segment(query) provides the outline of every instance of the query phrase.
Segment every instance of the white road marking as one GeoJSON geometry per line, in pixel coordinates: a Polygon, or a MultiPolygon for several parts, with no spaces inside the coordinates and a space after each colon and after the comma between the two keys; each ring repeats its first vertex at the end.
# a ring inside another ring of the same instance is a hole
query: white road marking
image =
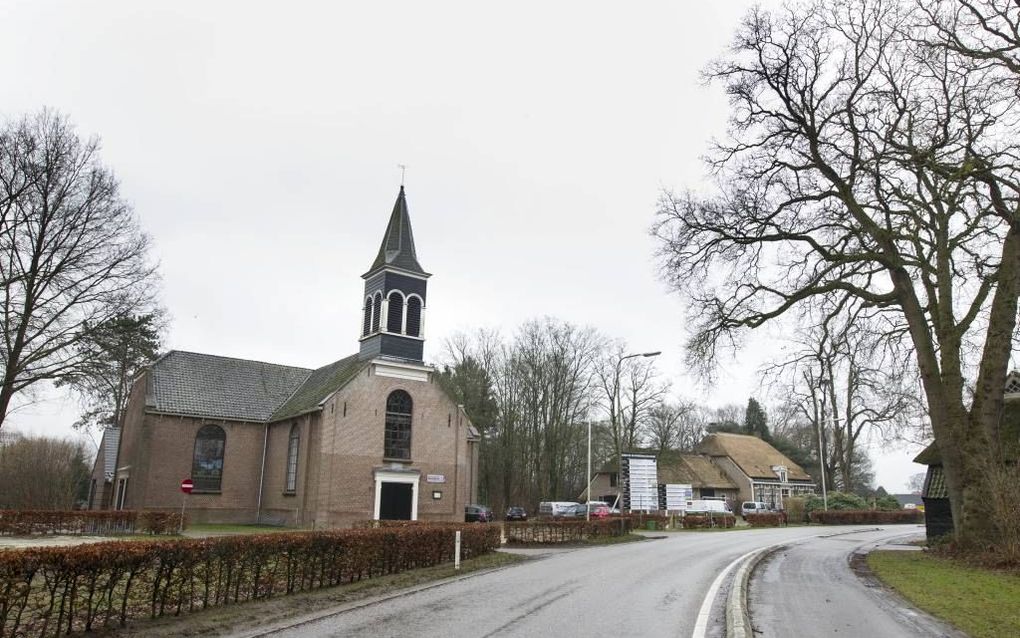
{"type": "Polygon", "coordinates": [[[761,548],[757,548],[739,557],[726,566],[726,568],[715,578],[708,591],[699,610],[696,623],[692,634],[692,638],[705,638],[707,630],[707,626],[714,602],[720,588],[727,575],[733,570],[735,566],[753,554],[761,550],[761,548]]]}

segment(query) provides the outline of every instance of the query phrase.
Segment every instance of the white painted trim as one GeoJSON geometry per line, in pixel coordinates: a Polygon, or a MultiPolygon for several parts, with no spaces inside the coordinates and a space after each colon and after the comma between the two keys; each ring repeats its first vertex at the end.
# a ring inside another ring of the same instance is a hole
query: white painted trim
{"type": "Polygon", "coordinates": [[[398,483],[410,483],[412,486],[412,495],[411,520],[418,520],[418,499],[420,475],[419,471],[393,471],[378,469],[374,471],[375,488],[373,520],[379,520],[381,503],[381,487],[383,482],[398,483]]]}
{"type": "Polygon", "coordinates": [[[374,375],[414,381],[428,382],[435,369],[429,366],[411,364],[381,359],[374,359],[372,362],[374,375]]]}

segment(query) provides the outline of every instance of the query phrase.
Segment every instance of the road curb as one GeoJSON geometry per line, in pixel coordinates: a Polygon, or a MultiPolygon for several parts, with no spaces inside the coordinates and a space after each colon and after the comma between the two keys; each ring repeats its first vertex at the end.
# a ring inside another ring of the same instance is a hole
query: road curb
{"type": "Polygon", "coordinates": [[[753,638],[754,633],[750,617],[747,599],[750,578],[755,568],[766,558],[787,546],[785,545],[778,545],[761,549],[749,556],[741,563],[733,577],[726,605],[726,638],[753,638]]]}

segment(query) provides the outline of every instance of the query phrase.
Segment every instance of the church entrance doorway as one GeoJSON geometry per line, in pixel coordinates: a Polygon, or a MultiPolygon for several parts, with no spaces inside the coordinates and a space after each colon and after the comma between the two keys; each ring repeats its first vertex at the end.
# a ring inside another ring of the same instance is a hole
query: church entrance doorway
{"type": "Polygon", "coordinates": [[[412,484],[404,483],[382,482],[380,488],[380,520],[411,520],[412,508],[412,484]]]}
{"type": "Polygon", "coordinates": [[[420,472],[416,470],[391,467],[386,469],[379,468],[374,471],[375,484],[374,507],[374,520],[418,520],[418,491],[420,476],[420,472]]]}

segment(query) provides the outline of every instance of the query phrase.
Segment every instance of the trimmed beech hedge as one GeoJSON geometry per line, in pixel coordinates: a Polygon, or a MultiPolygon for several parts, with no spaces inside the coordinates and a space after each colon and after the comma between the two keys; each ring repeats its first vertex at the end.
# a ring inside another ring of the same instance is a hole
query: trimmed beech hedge
{"type": "Polygon", "coordinates": [[[79,535],[158,534],[177,534],[180,527],[181,513],[173,511],[58,511],[36,510],[0,510],[0,535],[46,535],[50,534],[79,535]]]}
{"type": "Polygon", "coordinates": [[[778,512],[766,512],[764,513],[749,513],[744,515],[745,521],[752,527],[778,527],[786,524],[786,514],[778,512]]]}
{"type": "Polygon", "coordinates": [[[812,523],[816,523],[836,525],[855,524],[903,524],[924,522],[923,513],[918,510],[839,510],[817,511],[810,512],[810,519],[812,523]]]}
{"type": "Polygon", "coordinates": [[[527,544],[552,544],[576,542],[583,542],[592,538],[625,536],[632,531],[632,518],[607,518],[588,521],[551,521],[508,522],[504,524],[504,530],[508,544],[518,543],[527,544]]]}
{"type": "MultiPolygon", "coordinates": [[[[455,544],[451,527],[422,525],[411,527],[286,533],[161,541],[110,542],[64,547],[0,551],[0,638],[45,637],[124,626],[132,620],[180,614],[215,606],[306,591],[452,561],[455,544]]],[[[462,526],[462,556],[469,558],[494,550],[500,543],[499,526],[462,526]]]]}
{"type": "Polygon", "coordinates": [[[688,514],[682,517],[682,525],[684,529],[723,528],[733,528],[736,524],[736,517],[731,514],[708,513],[706,514],[688,514]]]}

